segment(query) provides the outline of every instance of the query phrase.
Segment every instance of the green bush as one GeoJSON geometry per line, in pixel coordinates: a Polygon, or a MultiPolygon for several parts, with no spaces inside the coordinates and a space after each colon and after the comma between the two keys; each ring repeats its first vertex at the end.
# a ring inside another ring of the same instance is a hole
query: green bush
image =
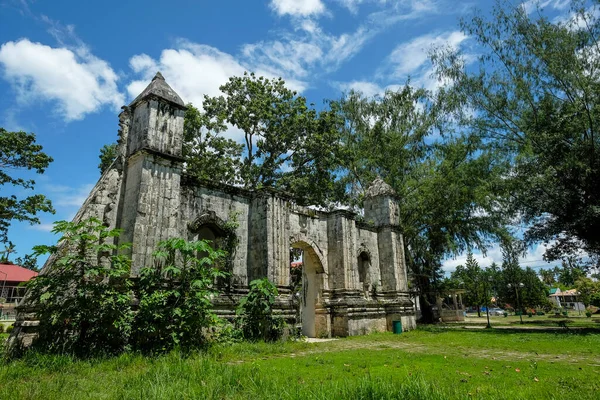
{"type": "Polygon", "coordinates": [[[211,297],[217,293],[214,283],[220,278],[224,278],[226,274],[218,268],[218,263],[224,259],[225,252],[213,249],[207,240],[191,242],[178,238],[173,238],[159,243],[158,248],[154,255],[156,261],[154,266],[141,269],[137,289],[139,301],[139,310],[134,321],[132,340],[133,348],[148,353],[165,352],[177,347],[187,350],[203,346],[207,340],[207,329],[216,326],[219,320],[212,310],[211,297]]]}
{"type": "Polygon", "coordinates": [[[28,297],[32,301],[39,324],[38,336],[32,346],[42,352],[59,353],[68,353],[83,357],[121,352],[126,348],[133,315],[131,308],[130,267],[130,259],[117,253],[128,246],[114,244],[116,237],[120,234],[119,230],[106,228],[99,219],[91,218],[80,222],[70,222],[62,221],[55,223],[52,232],[63,234],[56,246],[38,246],[34,248],[36,255],[49,254],[55,259],[50,270],[46,273],[38,276],[28,283],[28,297]]]}
{"type": "Polygon", "coordinates": [[[250,289],[248,295],[242,298],[237,310],[237,322],[245,339],[252,340],[260,340],[271,341],[279,339],[282,335],[285,324],[282,318],[273,316],[273,306],[278,293],[276,286],[266,278],[258,280],[255,280],[250,283],[250,289]]]}
{"type": "Polygon", "coordinates": [[[14,327],[14,325],[12,324],[5,329],[5,333],[11,333],[13,331],[14,327]]]}
{"type": "Polygon", "coordinates": [[[4,325],[2,324],[0,324],[0,334],[3,333],[4,333],[4,325]]]}

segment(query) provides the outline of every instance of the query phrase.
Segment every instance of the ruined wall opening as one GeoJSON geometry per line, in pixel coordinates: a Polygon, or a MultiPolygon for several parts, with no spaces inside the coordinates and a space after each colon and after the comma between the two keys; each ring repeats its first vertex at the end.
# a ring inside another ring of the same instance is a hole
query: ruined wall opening
{"type": "MultiPolygon", "coordinates": [[[[227,229],[225,222],[216,216],[215,212],[209,211],[205,211],[189,225],[189,240],[207,240],[212,248],[226,251],[226,257],[217,264],[216,266],[228,273],[227,277],[217,279],[216,284],[219,288],[226,289],[231,287],[232,282],[231,277],[231,273],[233,269],[233,260],[235,256],[235,249],[237,245],[237,238],[235,234],[231,229],[227,229]]],[[[197,254],[198,259],[204,257],[208,254],[204,252],[197,254]]]]}
{"type": "Polygon", "coordinates": [[[316,337],[316,309],[321,297],[323,286],[323,267],[313,248],[308,244],[304,242],[297,242],[292,244],[290,252],[290,284],[297,307],[297,320],[301,325],[302,335],[309,337],[316,337]]]}
{"type": "Polygon", "coordinates": [[[359,254],[357,262],[358,266],[359,286],[361,289],[364,297],[368,299],[371,283],[370,269],[371,267],[371,260],[369,254],[364,251],[359,254]]]}

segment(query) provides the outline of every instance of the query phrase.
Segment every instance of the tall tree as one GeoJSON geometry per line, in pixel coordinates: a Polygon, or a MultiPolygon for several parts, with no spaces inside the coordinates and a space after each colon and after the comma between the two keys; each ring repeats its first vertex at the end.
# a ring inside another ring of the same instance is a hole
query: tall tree
{"type": "Polygon", "coordinates": [[[595,282],[591,279],[586,277],[582,277],[575,282],[576,288],[579,294],[579,299],[587,309],[590,305],[600,299],[600,282],[595,282]]]}
{"type": "Polygon", "coordinates": [[[336,103],[344,120],[340,176],[338,193],[345,192],[341,202],[361,205],[364,191],[378,174],[393,187],[401,199],[399,225],[403,228],[408,266],[420,298],[424,321],[433,321],[432,307],[435,303],[441,281],[441,263],[446,256],[457,254],[469,248],[478,248],[484,252],[491,240],[506,235],[507,214],[501,212],[504,208],[497,186],[501,186],[504,166],[495,162],[495,155],[474,136],[463,135],[452,131],[452,121],[446,118],[448,108],[452,106],[444,97],[432,98],[425,90],[417,90],[408,85],[395,92],[388,92],[380,98],[368,99],[358,93],[350,93],[336,103]]]}
{"type": "Polygon", "coordinates": [[[272,80],[245,73],[243,77],[233,77],[219,89],[224,95],[217,97],[204,97],[202,120],[197,126],[209,129],[222,129],[224,123],[240,130],[244,136],[244,150],[239,172],[240,183],[245,187],[251,189],[266,187],[292,191],[301,202],[308,203],[324,204],[330,195],[336,175],[335,170],[336,150],[339,143],[339,123],[338,114],[331,110],[324,110],[319,112],[312,107],[307,106],[305,98],[287,88],[281,78],[272,80]],[[217,125],[209,125],[216,121],[217,125]]]}
{"type": "Polygon", "coordinates": [[[13,220],[26,221],[32,224],[39,223],[38,213],[49,212],[54,213],[50,200],[41,194],[35,194],[22,198],[18,196],[20,190],[33,190],[35,186],[35,181],[31,179],[25,179],[12,174],[17,170],[32,170],[41,175],[53,160],[42,151],[42,146],[36,143],[34,134],[23,132],[10,132],[0,127],[0,187],[7,185],[13,186],[14,195],[6,195],[11,189],[2,189],[3,195],[0,195],[0,242],[8,242],[8,230],[13,220]]]}
{"type": "Polygon", "coordinates": [[[223,183],[232,184],[237,183],[243,145],[222,136],[227,127],[222,113],[215,113],[211,115],[196,108],[188,103],[184,118],[183,156],[186,161],[186,172],[197,177],[223,183]]]}
{"type": "Polygon", "coordinates": [[[474,258],[472,252],[468,252],[467,259],[465,265],[461,265],[457,266],[456,270],[451,274],[451,278],[459,282],[461,288],[465,289],[464,301],[466,305],[477,307],[478,316],[481,316],[481,305],[487,305],[486,293],[484,279],[486,278],[484,272],[474,258]]]}
{"type": "Polygon", "coordinates": [[[545,256],[550,260],[559,259],[582,248],[592,255],[600,255],[600,178],[600,159],[598,152],[600,142],[600,110],[597,99],[600,92],[600,67],[598,55],[600,32],[600,15],[597,4],[587,11],[583,1],[572,0],[571,16],[567,19],[547,18],[542,11],[528,15],[523,6],[514,6],[507,2],[497,3],[490,20],[478,14],[461,22],[461,30],[478,44],[478,68],[470,68],[466,58],[458,51],[440,49],[432,55],[439,76],[454,83],[450,91],[465,105],[460,119],[487,143],[497,147],[514,166],[506,177],[514,209],[529,226],[525,236],[528,242],[553,241],[545,256]]]}
{"type": "Polygon", "coordinates": [[[565,287],[570,288],[574,286],[576,281],[586,276],[585,270],[582,265],[578,263],[576,259],[572,257],[568,257],[562,261],[562,265],[560,269],[558,269],[558,282],[565,287]]]}
{"type": "Polygon", "coordinates": [[[523,242],[512,241],[506,241],[503,247],[503,261],[499,276],[496,279],[496,288],[500,302],[503,306],[507,304],[511,305],[516,310],[524,311],[527,308],[543,307],[547,305],[548,288],[544,284],[539,278],[535,271],[529,267],[524,269],[519,265],[519,256],[524,254],[526,248],[523,242]]]}
{"type": "Polygon", "coordinates": [[[543,283],[549,286],[551,286],[556,283],[555,272],[551,269],[541,269],[539,272],[540,278],[542,279],[543,283]]]}

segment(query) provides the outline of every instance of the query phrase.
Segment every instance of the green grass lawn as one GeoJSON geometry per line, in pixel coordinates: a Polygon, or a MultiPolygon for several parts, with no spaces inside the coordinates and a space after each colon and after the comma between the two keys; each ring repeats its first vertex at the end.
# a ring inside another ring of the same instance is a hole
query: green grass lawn
{"type": "Polygon", "coordinates": [[[74,361],[66,357],[33,356],[0,366],[0,399],[220,399],[224,398],[243,399],[485,399],[557,398],[597,399],[600,388],[600,334],[564,332],[513,332],[505,330],[469,330],[429,328],[396,335],[386,333],[311,344],[302,342],[241,344],[215,346],[206,352],[183,357],[176,353],[154,358],[129,354],[106,360],[74,361]]]}

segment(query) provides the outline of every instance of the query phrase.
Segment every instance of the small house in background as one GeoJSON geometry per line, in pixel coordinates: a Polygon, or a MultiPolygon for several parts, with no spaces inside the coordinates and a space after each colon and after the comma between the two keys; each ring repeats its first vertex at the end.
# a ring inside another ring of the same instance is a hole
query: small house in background
{"type": "Polygon", "coordinates": [[[579,292],[575,289],[570,289],[562,292],[559,288],[552,288],[550,291],[549,300],[558,307],[578,311],[582,311],[586,309],[583,303],[579,301],[579,292]]]}
{"type": "Polygon", "coordinates": [[[17,303],[22,299],[25,294],[26,289],[24,284],[39,274],[37,272],[12,264],[0,264],[0,294],[1,302],[6,303],[17,303]]]}

